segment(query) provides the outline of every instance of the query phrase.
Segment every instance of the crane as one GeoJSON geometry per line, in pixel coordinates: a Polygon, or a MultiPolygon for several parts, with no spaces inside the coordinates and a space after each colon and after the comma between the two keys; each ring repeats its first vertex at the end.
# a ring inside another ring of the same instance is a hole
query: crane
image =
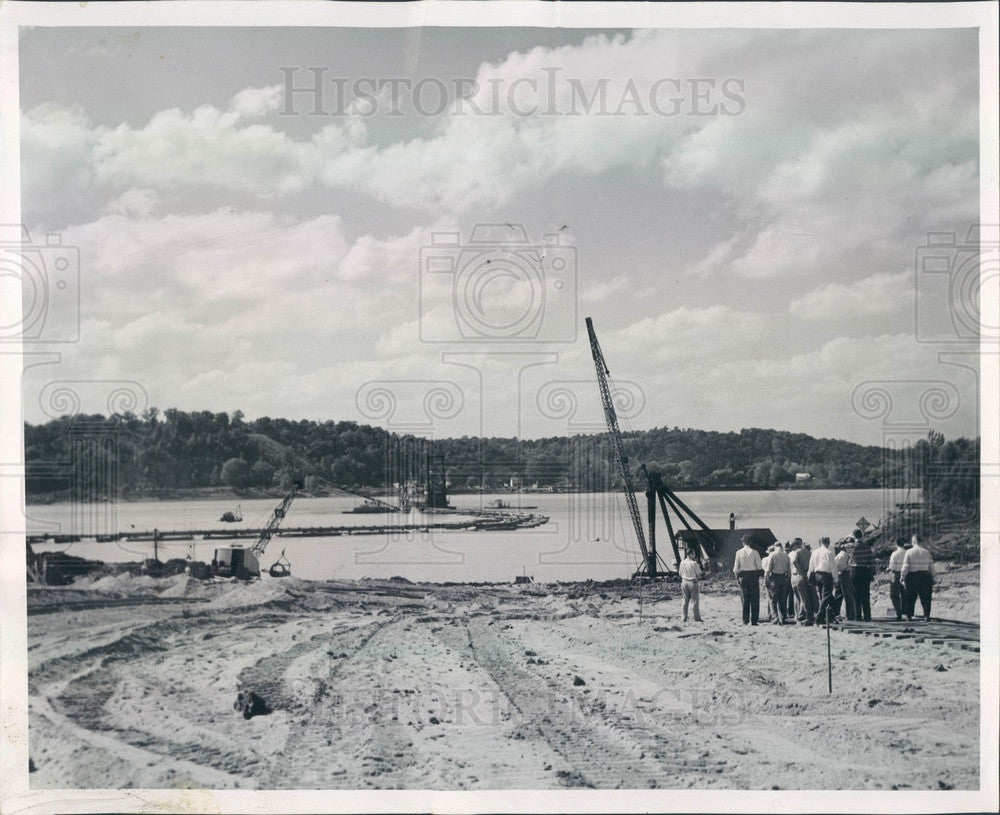
{"type": "Polygon", "coordinates": [[[656,551],[656,513],[658,504],[666,524],[675,559],[675,572],[680,562],[680,552],[670,512],[691,532],[700,550],[699,559],[708,559],[715,556],[719,549],[717,535],[664,483],[660,474],[648,471],[644,463],[640,463],[640,468],[647,481],[646,495],[649,533],[648,545],[632,481],[631,471],[611,394],[608,378],[610,373],[594,329],[592,318],[586,317],[586,324],[604,413],[615,456],[620,468],[627,505],[643,558],[643,566],[633,577],[654,579],[670,572],[656,551]],[[695,533],[692,523],[701,529],[695,533]]]}
{"type": "Polygon", "coordinates": [[[262,556],[273,534],[284,519],[291,504],[298,492],[303,486],[302,482],[296,481],[290,491],[283,497],[281,502],[273,511],[268,523],[260,532],[255,542],[249,550],[256,558],[262,556]]]}
{"type": "MultiPolygon", "coordinates": [[[[225,577],[235,577],[246,580],[260,575],[259,560],[277,529],[286,516],[292,502],[302,487],[302,482],[295,482],[289,492],[284,495],[279,505],[275,507],[267,524],[260,531],[254,543],[249,547],[237,545],[219,548],[215,550],[211,566],[211,573],[216,576],[225,577]]],[[[272,567],[272,575],[283,576],[288,574],[287,568],[279,570],[283,575],[276,574],[272,567]]]]}
{"type": "Polygon", "coordinates": [[[609,369],[604,358],[591,317],[586,317],[586,324],[592,354],[597,374],[598,385],[604,413],[615,455],[619,465],[629,512],[643,558],[645,569],[654,574],[656,569],[655,552],[652,556],[647,546],[641,518],[633,486],[630,468],[608,382],[609,369]]]}

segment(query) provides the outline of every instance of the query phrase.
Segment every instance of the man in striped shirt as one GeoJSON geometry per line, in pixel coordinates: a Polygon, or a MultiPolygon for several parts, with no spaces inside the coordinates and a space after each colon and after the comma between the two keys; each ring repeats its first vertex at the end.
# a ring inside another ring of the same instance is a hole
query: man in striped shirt
{"type": "Polygon", "coordinates": [[[901,577],[908,596],[908,616],[911,620],[915,609],[915,600],[919,597],[925,622],[930,620],[931,602],[933,590],[933,560],[929,551],[920,545],[917,535],[912,536],[912,546],[905,554],[901,571],[901,577]]]}

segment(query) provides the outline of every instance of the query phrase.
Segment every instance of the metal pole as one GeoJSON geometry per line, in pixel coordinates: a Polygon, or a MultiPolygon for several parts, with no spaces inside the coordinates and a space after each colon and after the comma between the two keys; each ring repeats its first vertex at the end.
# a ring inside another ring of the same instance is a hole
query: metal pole
{"type": "Polygon", "coordinates": [[[651,484],[646,492],[649,533],[649,555],[647,565],[647,569],[648,575],[651,579],[656,577],[657,570],[656,555],[656,495],[651,484]]]}
{"type": "Polygon", "coordinates": [[[828,693],[832,694],[832,663],[831,646],[830,623],[830,611],[828,607],[826,614],[826,626],[828,653],[828,693]]]}

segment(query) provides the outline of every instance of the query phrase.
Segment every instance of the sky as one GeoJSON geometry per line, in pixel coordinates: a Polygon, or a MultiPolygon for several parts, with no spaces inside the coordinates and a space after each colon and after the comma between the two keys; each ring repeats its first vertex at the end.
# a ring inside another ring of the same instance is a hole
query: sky
{"type": "Polygon", "coordinates": [[[957,236],[943,255],[968,266],[967,232],[979,215],[978,60],[976,30],[753,30],[336,29],[56,29],[23,30],[20,43],[22,218],[36,246],[52,232],[79,257],[79,275],[49,297],[46,322],[28,348],[44,352],[25,373],[24,419],[37,423],[66,409],[106,413],[109,405],[242,412],[248,417],[357,421],[420,434],[536,437],[600,430],[603,420],[583,317],[591,315],[618,393],[624,427],[773,428],[874,444],[936,428],[951,436],[977,434],[977,366],[965,325],[979,288],[924,266],[929,233],[957,236]],[[310,87],[318,75],[322,96],[288,89],[310,87]]]}

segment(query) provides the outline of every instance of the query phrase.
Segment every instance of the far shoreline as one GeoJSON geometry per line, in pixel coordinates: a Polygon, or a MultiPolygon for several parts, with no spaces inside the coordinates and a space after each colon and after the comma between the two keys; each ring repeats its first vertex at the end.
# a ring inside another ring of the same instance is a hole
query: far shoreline
{"type": "MultiPolygon", "coordinates": [[[[160,501],[237,500],[281,499],[288,491],[277,488],[266,490],[238,491],[221,488],[193,488],[194,489],[159,490],[141,494],[134,494],[85,503],[134,503],[160,501]]],[[[887,489],[881,486],[810,486],[763,487],[740,486],[703,488],[695,486],[674,489],[678,493],[774,493],[781,492],[866,491],[887,489]]],[[[474,496],[489,497],[527,497],[590,494],[616,494],[621,490],[608,490],[597,493],[587,490],[565,490],[551,491],[541,490],[519,491],[503,490],[481,491],[458,490],[449,492],[449,498],[474,496]]],[[[41,495],[27,496],[24,506],[45,506],[60,503],[73,503],[73,497],[65,493],[50,493],[41,495]]],[[[360,487],[355,497],[361,500],[362,496],[379,498],[394,497],[394,493],[360,487]]],[[[352,497],[348,495],[334,492],[323,492],[311,493],[300,491],[297,498],[352,497]]],[[[888,490],[901,491],[905,487],[895,487],[888,490]]]]}

